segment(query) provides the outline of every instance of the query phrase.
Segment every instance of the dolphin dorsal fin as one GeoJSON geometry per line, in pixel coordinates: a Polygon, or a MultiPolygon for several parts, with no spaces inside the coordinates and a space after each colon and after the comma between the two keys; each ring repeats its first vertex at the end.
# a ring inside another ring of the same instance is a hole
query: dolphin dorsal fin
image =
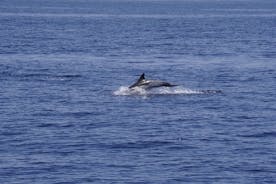
{"type": "Polygon", "coordinates": [[[138,82],[139,82],[145,79],[145,74],[143,73],[138,80],[138,82]]]}
{"type": "Polygon", "coordinates": [[[142,84],[142,82],[145,78],[145,74],[143,73],[140,77],[137,82],[136,82],[128,88],[132,88],[138,86],[141,82],[142,84]]]}

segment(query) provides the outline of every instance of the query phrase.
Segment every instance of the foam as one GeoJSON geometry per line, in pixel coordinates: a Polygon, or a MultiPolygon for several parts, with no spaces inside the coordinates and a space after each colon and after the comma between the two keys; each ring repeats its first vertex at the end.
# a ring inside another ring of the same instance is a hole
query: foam
{"type": "Polygon", "coordinates": [[[221,91],[211,90],[194,90],[182,87],[183,86],[171,87],[162,87],[149,90],[146,90],[142,88],[138,87],[137,87],[130,89],[129,88],[125,86],[121,86],[120,88],[113,92],[114,95],[119,96],[124,96],[139,95],[143,96],[152,95],[187,95],[200,94],[213,93],[217,93],[221,91]]]}

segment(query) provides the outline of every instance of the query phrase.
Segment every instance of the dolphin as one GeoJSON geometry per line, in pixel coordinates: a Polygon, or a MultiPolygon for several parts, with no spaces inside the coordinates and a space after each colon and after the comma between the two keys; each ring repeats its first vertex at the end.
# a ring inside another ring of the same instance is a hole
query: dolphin
{"type": "Polygon", "coordinates": [[[140,87],[144,89],[149,89],[161,87],[173,87],[178,85],[174,85],[164,81],[156,80],[149,80],[145,79],[145,74],[143,73],[140,77],[133,85],[129,86],[129,89],[132,89],[136,87],[140,87]]]}

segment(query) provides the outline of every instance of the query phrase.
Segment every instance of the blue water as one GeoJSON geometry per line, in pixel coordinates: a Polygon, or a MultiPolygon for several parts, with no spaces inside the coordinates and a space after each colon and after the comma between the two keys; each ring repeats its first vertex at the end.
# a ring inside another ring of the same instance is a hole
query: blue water
{"type": "Polygon", "coordinates": [[[272,0],[233,1],[197,0],[170,1],[84,0],[0,0],[0,184],[37,183],[41,184],[58,183],[185,183],[257,183],[276,183],[276,8],[276,2],[272,0]],[[132,93],[126,89],[144,72],[148,78],[164,80],[180,86],[173,88],[163,88],[148,92],[132,93]],[[223,93],[200,93],[207,90],[221,90],[223,93]]]}

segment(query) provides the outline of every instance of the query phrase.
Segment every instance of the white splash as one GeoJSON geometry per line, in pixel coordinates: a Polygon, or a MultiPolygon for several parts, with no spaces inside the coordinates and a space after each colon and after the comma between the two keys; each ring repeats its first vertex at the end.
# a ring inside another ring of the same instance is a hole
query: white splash
{"type": "Polygon", "coordinates": [[[181,95],[200,94],[205,94],[205,92],[201,90],[194,90],[186,88],[180,86],[176,87],[162,87],[149,90],[146,90],[142,88],[138,87],[137,87],[130,89],[129,88],[125,86],[122,86],[117,90],[112,93],[117,96],[121,96],[138,95],[144,96],[151,95],[181,95]]]}

